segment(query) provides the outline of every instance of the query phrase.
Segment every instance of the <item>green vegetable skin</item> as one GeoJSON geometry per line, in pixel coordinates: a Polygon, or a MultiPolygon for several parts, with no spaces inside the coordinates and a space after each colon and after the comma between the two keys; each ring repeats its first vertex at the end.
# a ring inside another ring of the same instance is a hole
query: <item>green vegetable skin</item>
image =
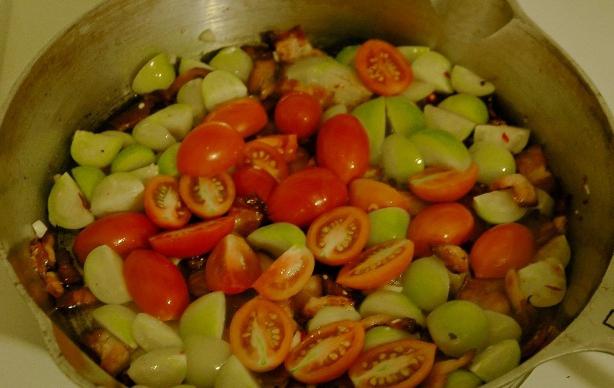
{"type": "Polygon", "coordinates": [[[370,225],[370,231],[367,246],[372,246],[390,240],[401,238],[405,238],[410,220],[410,216],[404,209],[393,207],[374,210],[368,214],[370,225]]]}
{"type": "Polygon", "coordinates": [[[305,246],[306,242],[306,237],[302,230],[295,225],[289,223],[281,222],[264,226],[256,230],[247,236],[247,240],[252,247],[268,252],[277,258],[293,245],[305,246]]]}
{"type": "Polygon", "coordinates": [[[384,97],[379,97],[361,104],[352,111],[352,114],[357,117],[365,129],[367,133],[369,141],[369,162],[373,165],[377,165],[380,159],[382,145],[384,141],[386,130],[386,105],[384,97]]]}

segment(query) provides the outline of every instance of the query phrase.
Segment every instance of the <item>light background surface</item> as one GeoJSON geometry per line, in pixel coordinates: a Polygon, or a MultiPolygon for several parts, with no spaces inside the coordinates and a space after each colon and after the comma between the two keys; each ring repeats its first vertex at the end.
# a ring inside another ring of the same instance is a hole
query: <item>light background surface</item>
{"type": "MultiPolygon", "coordinates": [[[[600,90],[610,107],[614,107],[614,0],[518,0],[526,12],[548,34],[570,54],[600,90]]],[[[4,101],[15,80],[44,46],[53,38],[85,12],[101,2],[101,0],[0,0],[0,104],[4,101]]],[[[0,271],[0,367],[0,387],[75,387],[73,383],[64,376],[47,353],[33,316],[5,274],[0,271]]],[[[524,384],[524,388],[551,387],[614,387],[614,357],[606,354],[592,352],[568,356],[538,367],[524,384]]]]}

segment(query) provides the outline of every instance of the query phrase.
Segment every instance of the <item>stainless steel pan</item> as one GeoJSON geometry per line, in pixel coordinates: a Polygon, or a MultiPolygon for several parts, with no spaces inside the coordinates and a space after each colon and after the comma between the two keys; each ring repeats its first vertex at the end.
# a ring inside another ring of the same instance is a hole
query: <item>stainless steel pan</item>
{"type": "Polygon", "coordinates": [[[94,127],[130,95],[129,82],[144,60],[161,51],[187,55],[197,55],[228,44],[254,42],[263,30],[287,28],[301,24],[318,45],[327,45],[353,38],[379,37],[398,43],[428,45],[495,82],[504,110],[517,122],[533,129],[539,141],[545,144],[548,158],[572,200],[569,231],[574,256],[569,275],[568,293],[558,312],[560,320],[572,320],[566,330],[549,345],[513,371],[491,383],[495,386],[517,386],[537,364],[564,354],[590,349],[614,353],[614,265],[611,260],[614,244],[614,121],[597,91],[573,62],[526,17],[513,0],[388,0],[376,2],[365,0],[139,0],[111,0],[90,12],[50,45],[22,78],[5,107],[0,133],[0,165],[12,167],[3,169],[0,182],[0,257],[35,313],[52,354],[62,369],[79,384],[112,386],[118,384],[85,355],[47,314],[52,307],[38,278],[27,263],[27,243],[32,237],[31,222],[45,218],[45,205],[53,174],[62,171],[68,164],[67,150],[72,133],[77,129],[94,127]],[[207,29],[216,40],[201,41],[197,38],[207,29]]]}

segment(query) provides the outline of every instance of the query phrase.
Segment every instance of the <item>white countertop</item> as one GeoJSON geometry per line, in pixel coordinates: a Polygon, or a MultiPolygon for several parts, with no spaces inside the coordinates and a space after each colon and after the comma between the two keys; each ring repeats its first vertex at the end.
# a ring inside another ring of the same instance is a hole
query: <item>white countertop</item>
{"type": "MultiPolygon", "coordinates": [[[[574,58],[599,89],[610,107],[614,107],[614,83],[612,73],[614,66],[614,46],[611,41],[614,36],[614,0],[518,0],[530,16],[574,58]]],[[[24,68],[43,46],[82,14],[103,1],[99,0],[0,0],[0,104],[4,101],[12,84],[24,68]]],[[[0,387],[75,387],[73,383],[64,376],[47,353],[34,318],[4,272],[0,271],[0,326],[0,387]]],[[[567,357],[539,366],[524,384],[524,388],[551,387],[614,387],[614,357],[605,354],[592,352],[567,357]]]]}

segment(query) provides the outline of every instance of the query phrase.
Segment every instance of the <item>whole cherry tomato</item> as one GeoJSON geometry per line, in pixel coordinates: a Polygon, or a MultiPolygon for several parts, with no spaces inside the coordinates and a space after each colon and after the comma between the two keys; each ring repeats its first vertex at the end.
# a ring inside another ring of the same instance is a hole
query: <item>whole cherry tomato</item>
{"type": "Polygon", "coordinates": [[[386,96],[398,94],[406,90],[413,78],[413,74],[410,65],[397,48],[388,43],[381,40],[372,39],[363,43],[359,48],[356,54],[355,61],[355,65],[358,76],[368,89],[378,94],[386,96]]]}
{"type": "Polygon", "coordinates": [[[267,200],[277,183],[276,179],[270,175],[267,171],[249,166],[245,166],[240,168],[239,168],[233,173],[232,178],[234,182],[237,197],[243,197],[256,196],[265,201],[267,200]]]}
{"type": "Polygon", "coordinates": [[[265,127],[268,121],[267,113],[262,105],[257,99],[251,97],[239,98],[241,99],[232,100],[217,107],[205,117],[205,122],[215,121],[219,122],[223,122],[229,125],[239,133],[244,138],[248,137],[257,133],[265,127]]]}
{"type": "Polygon", "coordinates": [[[293,92],[283,96],[276,105],[274,117],[276,126],[282,133],[289,134],[296,134],[300,140],[310,137],[316,131],[319,124],[322,112],[322,108],[318,100],[309,94],[293,92]]]}

